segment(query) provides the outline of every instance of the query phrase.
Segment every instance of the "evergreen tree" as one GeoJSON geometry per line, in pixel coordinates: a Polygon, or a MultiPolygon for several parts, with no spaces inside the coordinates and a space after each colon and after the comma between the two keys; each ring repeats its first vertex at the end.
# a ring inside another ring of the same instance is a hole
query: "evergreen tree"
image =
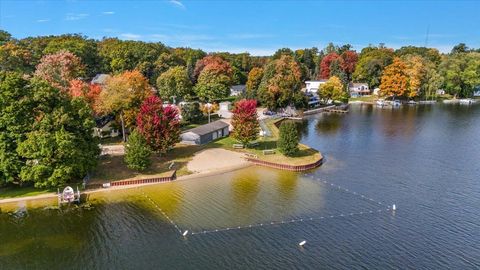
{"type": "Polygon", "coordinates": [[[144,170],[150,166],[151,162],[150,157],[152,153],[150,148],[147,143],[146,139],[135,129],[131,134],[128,139],[127,143],[125,146],[125,153],[124,160],[129,168],[135,170],[140,171],[144,170]]]}
{"type": "Polygon", "coordinates": [[[283,122],[282,122],[279,129],[280,133],[280,136],[278,142],[278,147],[281,153],[282,153],[287,156],[292,156],[296,153],[297,153],[299,149],[298,148],[299,139],[298,134],[295,123],[291,121],[285,121],[283,122]]]}

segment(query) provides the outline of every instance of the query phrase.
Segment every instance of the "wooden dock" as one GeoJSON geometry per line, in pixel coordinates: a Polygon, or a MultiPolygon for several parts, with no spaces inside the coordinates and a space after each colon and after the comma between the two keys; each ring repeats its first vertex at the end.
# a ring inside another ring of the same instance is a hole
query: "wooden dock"
{"type": "Polygon", "coordinates": [[[336,109],[326,109],[323,111],[327,112],[332,113],[348,113],[348,110],[336,109]]]}

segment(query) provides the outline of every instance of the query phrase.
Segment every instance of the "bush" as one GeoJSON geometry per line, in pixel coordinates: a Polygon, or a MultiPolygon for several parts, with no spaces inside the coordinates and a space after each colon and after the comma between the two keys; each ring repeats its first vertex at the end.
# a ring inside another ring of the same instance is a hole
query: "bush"
{"type": "Polygon", "coordinates": [[[139,171],[144,170],[149,167],[151,163],[150,156],[153,153],[147,143],[146,139],[136,130],[134,130],[129,137],[126,145],[125,146],[125,153],[124,160],[127,164],[128,168],[139,171]]]}
{"type": "Polygon", "coordinates": [[[287,156],[292,156],[296,153],[297,153],[299,149],[298,148],[299,139],[298,134],[295,123],[291,121],[285,121],[281,123],[279,130],[280,134],[278,142],[278,147],[280,152],[287,156]]]}

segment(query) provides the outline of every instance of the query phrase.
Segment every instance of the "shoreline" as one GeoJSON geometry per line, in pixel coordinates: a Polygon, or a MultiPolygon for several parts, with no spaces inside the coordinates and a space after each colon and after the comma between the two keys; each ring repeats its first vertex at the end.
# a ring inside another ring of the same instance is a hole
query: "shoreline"
{"type": "MultiPolygon", "coordinates": [[[[87,189],[80,194],[89,194],[121,190],[136,188],[144,186],[149,186],[153,185],[170,183],[174,182],[194,180],[205,177],[228,173],[253,166],[255,166],[255,164],[249,162],[244,164],[221,169],[213,171],[209,171],[194,173],[186,175],[181,176],[176,179],[172,181],[164,182],[150,183],[120,186],[105,188],[87,189]]],[[[11,203],[26,201],[30,201],[57,198],[57,194],[52,192],[52,193],[21,197],[10,198],[0,199],[0,205],[4,204],[11,203]]]]}

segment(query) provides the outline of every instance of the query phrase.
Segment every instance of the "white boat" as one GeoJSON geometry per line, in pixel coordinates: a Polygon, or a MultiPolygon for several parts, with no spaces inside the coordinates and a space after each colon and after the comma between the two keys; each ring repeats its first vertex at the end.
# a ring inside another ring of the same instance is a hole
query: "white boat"
{"type": "Polygon", "coordinates": [[[413,100],[411,100],[406,103],[409,105],[417,105],[417,102],[413,100]]]}
{"type": "Polygon", "coordinates": [[[58,201],[59,205],[66,203],[79,202],[80,202],[80,193],[77,186],[77,191],[75,192],[73,188],[69,186],[68,186],[61,192],[62,193],[58,192],[58,201]]]}
{"type": "Polygon", "coordinates": [[[392,106],[397,107],[401,105],[401,102],[398,100],[393,100],[392,102],[392,106]]]}
{"type": "Polygon", "coordinates": [[[376,101],[376,105],[379,106],[383,107],[384,106],[386,105],[385,101],[380,99],[376,101]]]}
{"type": "Polygon", "coordinates": [[[465,105],[469,105],[474,103],[475,102],[474,100],[470,98],[465,98],[467,99],[459,99],[459,103],[465,105]]]}

